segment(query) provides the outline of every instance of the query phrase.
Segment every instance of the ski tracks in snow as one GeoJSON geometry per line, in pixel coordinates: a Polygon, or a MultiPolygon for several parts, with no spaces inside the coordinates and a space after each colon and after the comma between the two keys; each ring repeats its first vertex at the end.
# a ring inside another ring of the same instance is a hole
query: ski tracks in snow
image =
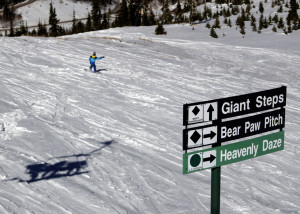
{"type": "MultiPolygon", "coordinates": [[[[85,39],[70,37],[61,39],[25,38],[5,38],[6,44],[1,50],[0,63],[0,81],[4,91],[0,96],[0,118],[6,118],[5,132],[0,131],[1,145],[0,158],[7,160],[0,170],[1,179],[10,180],[1,183],[2,189],[0,204],[3,212],[19,211],[40,212],[47,210],[57,213],[171,213],[197,213],[209,209],[210,175],[207,171],[183,177],[181,170],[182,108],[183,103],[202,101],[257,91],[279,86],[283,84],[288,85],[287,130],[287,145],[291,146],[284,151],[283,157],[294,156],[298,146],[291,145],[299,140],[295,126],[300,119],[299,110],[299,80],[298,76],[299,56],[282,51],[277,53],[269,49],[247,48],[213,43],[146,37],[136,34],[132,37],[125,37],[114,39],[101,37],[85,39]],[[56,166],[54,176],[40,176],[34,181],[30,181],[30,175],[24,170],[33,163],[42,170],[56,166]],[[95,50],[98,56],[105,55],[104,59],[97,61],[97,68],[109,68],[100,75],[82,71],[89,65],[88,58],[95,50]],[[64,167],[83,163],[87,163],[85,167],[76,166],[79,171],[72,176],[67,174],[64,167]],[[282,58],[287,59],[283,64],[279,63],[282,58]]],[[[257,213],[264,204],[270,212],[280,209],[276,204],[279,198],[261,200],[264,196],[286,191],[292,194],[279,203],[285,204],[298,194],[289,188],[300,183],[293,171],[298,171],[297,165],[287,171],[290,177],[279,177],[282,182],[285,178],[290,187],[279,187],[277,179],[264,177],[251,180],[254,165],[250,160],[250,168],[243,164],[238,165],[241,175],[231,166],[224,168],[225,193],[224,207],[225,213],[257,213]],[[253,189],[257,181],[261,187],[270,182],[270,189],[253,189]],[[231,177],[238,174],[242,177],[238,182],[231,177]],[[246,196],[238,191],[246,191],[246,196]]],[[[256,170],[257,174],[266,173],[270,176],[283,173],[285,165],[278,161],[279,166],[272,171],[268,171],[269,163],[277,159],[273,155],[259,159],[261,163],[256,170]]],[[[300,207],[293,202],[286,211],[293,212],[300,207]]]]}

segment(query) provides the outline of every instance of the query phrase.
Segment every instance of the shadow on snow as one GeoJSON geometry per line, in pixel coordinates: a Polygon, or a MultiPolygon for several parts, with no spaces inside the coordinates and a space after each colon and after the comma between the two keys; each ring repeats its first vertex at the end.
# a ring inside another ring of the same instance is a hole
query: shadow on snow
{"type": "Polygon", "coordinates": [[[30,176],[30,180],[25,180],[18,178],[14,178],[10,180],[17,180],[20,182],[26,182],[30,183],[39,181],[71,176],[83,174],[90,172],[85,170],[88,165],[88,161],[87,163],[88,158],[96,154],[100,154],[99,152],[104,148],[112,144],[117,142],[113,141],[106,141],[108,142],[103,142],[101,147],[88,153],[83,153],[66,156],[62,156],[53,158],[54,159],[65,159],[74,157],[78,158],[81,157],[85,157],[86,160],[78,161],[70,161],[64,160],[53,164],[45,162],[31,164],[26,167],[26,173],[30,176]]]}

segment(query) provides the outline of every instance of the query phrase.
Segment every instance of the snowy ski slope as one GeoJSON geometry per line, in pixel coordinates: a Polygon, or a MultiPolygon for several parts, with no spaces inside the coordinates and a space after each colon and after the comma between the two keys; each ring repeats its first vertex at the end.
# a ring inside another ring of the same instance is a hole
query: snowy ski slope
{"type": "Polygon", "coordinates": [[[286,85],[288,97],[286,111],[285,150],[258,158],[222,167],[221,200],[221,213],[232,214],[282,213],[299,214],[300,210],[300,151],[299,138],[300,114],[300,45],[298,32],[291,35],[276,34],[250,35],[244,40],[240,35],[215,40],[208,37],[209,33],[198,30],[204,26],[196,26],[193,31],[189,25],[166,25],[167,36],[157,36],[153,34],[155,27],[119,28],[59,38],[32,38],[28,37],[10,38],[0,37],[0,125],[4,131],[0,131],[0,213],[77,213],[81,214],[140,213],[162,214],[177,213],[210,213],[210,170],[182,176],[182,104],[243,94],[269,89],[286,85]],[[88,58],[94,50],[107,58],[97,61],[97,68],[107,68],[100,75],[84,71],[88,66],[88,58]]]}

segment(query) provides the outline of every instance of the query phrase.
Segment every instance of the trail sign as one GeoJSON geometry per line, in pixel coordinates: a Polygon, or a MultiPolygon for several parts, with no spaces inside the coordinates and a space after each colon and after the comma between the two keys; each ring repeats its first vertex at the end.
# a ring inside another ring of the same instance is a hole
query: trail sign
{"type": "Polygon", "coordinates": [[[204,150],[183,154],[183,174],[199,171],[210,168],[217,167],[250,159],[261,156],[278,151],[283,150],[284,148],[284,130],[279,132],[236,143],[204,150]]]}
{"type": "Polygon", "coordinates": [[[282,107],[286,105],[286,86],[282,86],[282,87],[264,91],[254,93],[231,97],[225,98],[203,102],[185,104],[183,108],[183,125],[188,125],[216,120],[220,120],[231,117],[239,116],[251,113],[282,107]]]}
{"type": "Polygon", "coordinates": [[[184,130],[184,145],[184,150],[192,148],[200,147],[213,144],[217,142],[217,126],[212,126],[210,127],[197,129],[188,131],[186,130],[184,130]]]}
{"type": "Polygon", "coordinates": [[[188,112],[188,121],[192,121],[193,123],[197,123],[210,121],[218,119],[217,118],[217,103],[215,102],[212,103],[204,104],[190,106],[187,110],[188,112]]]}
{"type": "Polygon", "coordinates": [[[183,107],[183,125],[187,127],[183,131],[183,150],[193,149],[211,144],[213,148],[183,154],[183,174],[186,174],[211,168],[211,214],[220,214],[220,197],[221,175],[221,166],[261,156],[284,149],[284,133],[283,129],[285,124],[285,109],[283,108],[286,104],[286,85],[282,87],[254,93],[237,96],[202,102],[186,104],[183,107]],[[279,129],[282,131],[248,140],[221,146],[221,143],[274,130],[279,129]],[[194,126],[199,123],[207,123],[199,127],[194,126]],[[255,115],[245,116],[243,115],[259,113],[255,115]],[[189,128],[188,125],[193,125],[193,128],[189,128]]]}
{"type": "Polygon", "coordinates": [[[238,139],[251,136],[273,130],[280,129],[284,128],[285,124],[285,109],[281,109],[273,111],[252,116],[234,120],[222,122],[216,126],[211,126],[197,127],[183,130],[183,150],[186,150],[213,144],[226,142],[232,140],[238,139]]]}

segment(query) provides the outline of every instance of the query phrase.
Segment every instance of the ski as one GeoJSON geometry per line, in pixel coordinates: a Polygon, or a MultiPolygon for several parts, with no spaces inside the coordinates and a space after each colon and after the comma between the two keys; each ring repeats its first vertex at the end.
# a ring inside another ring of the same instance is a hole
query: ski
{"type": "Polygon", "coordinates": [[[88,69],[84,69],[84,71],[93,73],[101,73],[101,71],[105,71],[108,69],[97,69],[96,72],[95,72],[92,70],[88,69]]]}

